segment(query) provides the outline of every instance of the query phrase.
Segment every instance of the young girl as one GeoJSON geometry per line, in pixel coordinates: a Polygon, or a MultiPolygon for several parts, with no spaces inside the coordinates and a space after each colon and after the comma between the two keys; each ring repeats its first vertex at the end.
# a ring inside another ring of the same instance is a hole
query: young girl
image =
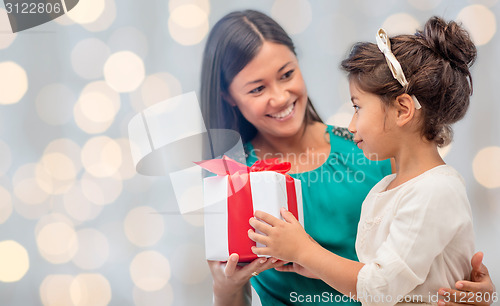
{"type": "MultiPolygon", "coordinates": [[[[256,212],[250,223],[256,230],[263,231],[263,236],[249,229],[249,237],[253,240],[265,244],[263,248],[254,248],[254,254],[273,256],[295,264],[279,270],[292,270],[309,276],[315,275],[345,295],[355,298],[365,305],[393,305],[399,302],[437,303],[439,287],[455,285],[455,281],[469,277],[471,268],[469,262],[474,250],[472,218],[463,180],[453,168],[445,164],[438,152],[438,147],[445,145],[451,141],[451,125],[465,116],[472,90],[472,81],[469,68],[476,58],[476,49],[467,32],[453,21],[448,23],[434,16],[426,24],[424,30],[413,35],[401,35],[389,39],[382,28],[377,34],[377,45],[370,43],[359,43],[355,45],[349,57],[342,62],[342,67],[349,75],[351,99],[355,110],[349,129],[358,147],[362,149],[366,157],[372,160],[394,158],[396,173],[387,176],[374,186],[363,203],[356,241],[356,251],[360,262],[343,258],[325,249],[313,241],[289,212],[282,210],[283,221],[262,212],[256,212]]],[[[336,232],[336,224],[331,224],[331,231],[336,232]]]]}

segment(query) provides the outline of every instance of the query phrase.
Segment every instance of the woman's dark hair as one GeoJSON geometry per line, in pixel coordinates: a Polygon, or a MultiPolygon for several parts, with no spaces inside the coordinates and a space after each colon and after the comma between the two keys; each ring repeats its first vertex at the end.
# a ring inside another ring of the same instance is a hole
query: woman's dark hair
{"type": "MultiPolygon", "coordinates": [[[[200,96],[202,113],[208,129],[232,129],[239,132],[244,143],[253,139],[257,133],[256,128],[246,120],[237,107],[232,107],[225,98],[229,96],[229,87],[233,79],[256,55],[265,41],[286,45],[295,55],[295,48],[291,39],[279,24],[265,14],[250,10],[229,13],[216,23],[210,33],[204,50],[201,77],[201,89],[200,96]]],[[[312,121],[321,121],[308,97],[305,120],[306,124],[312,121]]]]}
{"type": "Polygon", "coordinates": [[[341,67],[348,72],[349,78],[363,91],[381,96],[382,100],[388,105],[398,96],[405,93],[416,96],[422,107],[422,133],[429,141],[435,141],[440,147],[448,144],[452,138],[451,125],[464,117],[469,105],[470,96],[473,90],[471,73],[469,69],[475,60],[477,51],[467,32],[460,25],[453,21],[448,23],[438,17],[432,17],[426,23],[423,31],[419,31],[414,35],[401,35],[390,38],[393,53],[400,63],[409,85],[404,88],[393,77],[383,54],[375,44],[365,42],[355,44],[348,58],[341,63],[341,67]]]}

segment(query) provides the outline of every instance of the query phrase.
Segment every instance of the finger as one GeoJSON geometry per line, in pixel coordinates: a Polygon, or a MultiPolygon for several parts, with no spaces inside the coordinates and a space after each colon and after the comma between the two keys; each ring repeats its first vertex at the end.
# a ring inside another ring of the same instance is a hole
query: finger
{"type": "Polygon", "coordinates": [[[289,211],[286,208],[282,207],[280,212],[284,220],[288,222],[289,223],[294,223],[298,222],[294,215],[289,211]]]}
{"type": "Polygon", "coordinates": [[[464,280],[456,282],[455,286],[457,290],[464,291],[478,292],[482,292],[486,289],[483,282],[479,282],[463,281],[464,280]]]}
{"type": "Polygon", "coordinates": [[[271,256],[269,248],[265,247],[258,247],[252,246],[251,249],[254,254],[264,256],[271,256]]]}
{"type": "Polygon", "coordinates": [[[248,237],[253,241],[257,243],[261,243],[265,245],[267,245],[268,241],[268,237],[264,235],[257,233],[254,231],[250,229],[248,231],[248,237]]]}
{"type": "Polygon", "coordinates": [[[282,272],[295,272],[295,270],[293,266],[294,265],[283,265],[285,266],[280,266],[275,268],[275,270],[282,272]]]}
{"type": "Polygon", "coordinates": [[[226,265],[224,269],[224,274],[228,277],[230,277],[235,274],[234,273],[236,269],[239,258],[239,255],[235,253],[234,253],[229,256],[229,257],[226,265]]]}
{"type": "Polygon", "coordinates": [[[282,222],[283,221],[265,212],[257,210],[254,214],[255,217],[267,223],[272,226],[274,226],[280,222],[282,222]]]}
{"type": "Polygon", "coordinates": [[[258,220],[258,219],[253,217],[249,219],[249,224],[257,230],[258,230],[266,234],[267,234],[270,229],[272,228],[270,225],[258,220]]]}
{"type": "Polygon", "coordinates": [[[482,261],[484,257],[484,255],[482,252],[478,252],[474,254],[471,260],[472,269],[478,271],[480,271],[483,266],[482,261]]]}
{"type": "Polygon", "coordinates": [[[443,300],[439,300],[438,302],[438,306],[457,306],[472,305],[470,304],[466,304],[451,302],[450,301],[446,302],[443,300]]]}

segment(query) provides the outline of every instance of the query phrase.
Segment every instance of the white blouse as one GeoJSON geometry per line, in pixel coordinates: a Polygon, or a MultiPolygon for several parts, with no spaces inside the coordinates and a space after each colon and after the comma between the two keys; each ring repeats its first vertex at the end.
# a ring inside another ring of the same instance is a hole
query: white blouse
{"type": "Polygon", "coordinates": [[[386,177],[373,187],[363,203],[356,242],[356,249],[359,260],[366,265],[359,271],[357,282],[357,298],[365,305],[394,305],[402,299],[406,302],[435,303],[438,299],[437,291],[442,287],[454,288],[455,282],[459,280],[468,279],[471,271],[470,260],[474,252],[474,238],[471,211],[463,179],[457,171],[448,165],[441,165],[425,172],[397,187],[386,191],[387,186],[395,177],[395,173],[386,177]]]}

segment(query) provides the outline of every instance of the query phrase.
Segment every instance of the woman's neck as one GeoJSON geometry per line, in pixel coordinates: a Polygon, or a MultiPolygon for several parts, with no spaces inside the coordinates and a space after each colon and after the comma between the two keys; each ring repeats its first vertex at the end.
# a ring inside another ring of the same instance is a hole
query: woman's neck
{"type": "Polygon", "coordinates": [[[328,142],[325,138],[326,125],[318,121],[308,125],[304,125],[304,128],[294,135],[289,137],[277,137],[259,133],[252,142],[255,152],[259,159],[278,158],[282,161],[287,161],[292,164],[292,168],[290,172],[293,173],[309,171],[318,167],[323,164],[330,152],[330,146],[328,142]]]}

